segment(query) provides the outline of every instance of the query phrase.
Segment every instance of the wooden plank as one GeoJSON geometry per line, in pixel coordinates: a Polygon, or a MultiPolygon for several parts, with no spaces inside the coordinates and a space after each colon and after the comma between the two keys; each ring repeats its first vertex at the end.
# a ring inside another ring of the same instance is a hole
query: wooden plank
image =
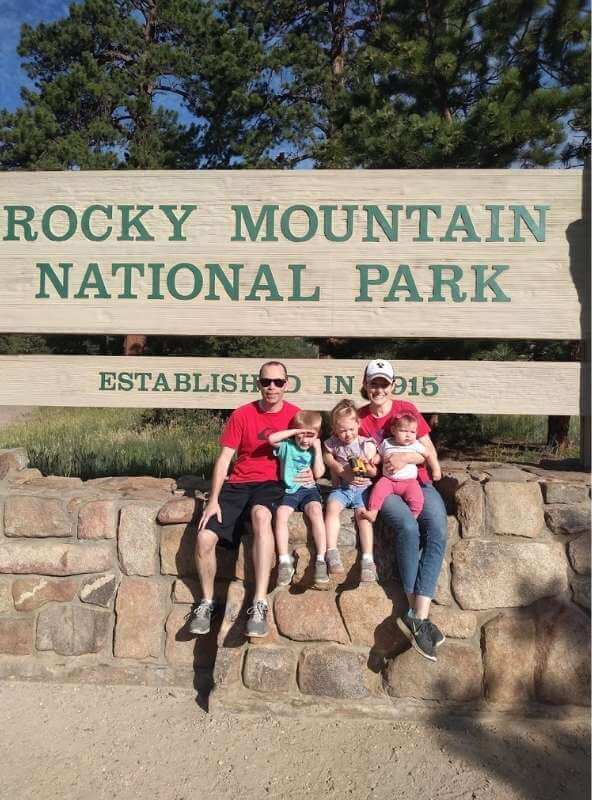
{"type": "Polygon", "coordinates": [[[0,172],[0,332],[161,334],[178,335],[288,335],[370,337],[581,338],[582,308],[588,302],[585,287],[585,226],[581,226],[582,174],[580,170],[251,171],[0,172]],[[268,205],[273,206],[273,241],[266,241],[268,211],[253,242],[239,206],[247,206],[254,222],[268,205]],[[377,206],[391,224],[394,205],[399,206],[397,232],[384,233],[369,206],[377,206]],[[180,218],[183,205],[194,206],[175,241],[176,227],[161,207],[171,204],[180,218]],[[324,230],[329,212],[333,236],[345,233],[347,214],[355,221],[348,241],[331,241],[324,230]],[[22,220],[31,212],[31,241],[24,241],[25,226],[10,224],[11,214],[22,220]],[[123,223],[138,212],[121,208],[149,205],[140,218],[141,229],[123,223]],[[522,206],[538,226],[537,238],[512,206],[522,206]],[[232,287],[228,293],[214,268],[206,264],[219,264],[232,287]],[[108,237],[103,241],[92,241],[81,232],[87,220],[90,235],[108,237]],[[49,241],[48,236],[68,237],[72,223],[72,236],[62,241],[49,241]],[[9,211],[14,206],[28,206],[32,211],[9,211]],[[485,281],[496,275],[497,291],[485,281]],[[446,279],[456,277],[454,295],[446,279]],[[439,212],[422,210],[427,205],[439,206],[439,212]],[[138,240],[145,229],[153,240],[138,240]],[[51,282],[50,269],[63,293],[51,282]],[[497,265],[509,267],[498,275],[497,265]]]}
{"type": "MultiPolygon", "coordinates": [[[[0,361],[0,405],[80,406],[97,407],[174,407],[230,409],[260,396],[254,389],[254,379],[264,360],[253,359],[61,356],[1,356],[0,361]]],[[[398,377],[397,396],[415,403],[420,410],[432,412],[496,414],[580,414],[580,365],[576,363],[449,361],[393,361],[398,377]]],[[[328,410],[341,398],[351,397],[359,404],[365,403],[359,393],[365,361],[290,359],[285,361],[290,375],[289,400],[305,408],[328,410]]]]}

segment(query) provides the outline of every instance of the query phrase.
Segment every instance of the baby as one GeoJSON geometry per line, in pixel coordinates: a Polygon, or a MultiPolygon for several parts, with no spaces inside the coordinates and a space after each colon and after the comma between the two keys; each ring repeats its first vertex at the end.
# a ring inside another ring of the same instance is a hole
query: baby
{"type": "Polygon", "coordinates": [[[314,578],[317,588],[328,588],[329,582],[325,560],[326,544],[326,535],[320,493],[316,484],[308,485],[299,485],[295,480],[298,473],[311,467],[315,480],[322,477],[325,471],[319,436],[322,422],[321,415],[314,411],[298,411],[292,421],[292,428],[271,434],[268,440],[281,464],[281,477],[285,487],[284,495],[275,513],[275,538],[279,556],[277,586],[289,585],[294,575],[294,567],[293,560],[289,553],[289,535],[288,522],[291,515],[295,510],[304,512],[311,524],[312,533],[317,551],[314,578]]]}
{"type": "Polygon", "coordinates": [[[361,570],[361,582],[372,582],[377,580],[377,573],[373,558],[373,527],[370,521],[358,516],[358,512],[365,510],[367,493],[377,472],[376,464],[379,460],[374,440],[358,435],[359,423],[357,409],[351,400],[342,400],[334,408],[331,413],[333,436],[324,442],[324,463],[330,470],[334,489],[327,499],[325,519],[327,546],[326,558],[329,574],[344,574],[344,569],[337,546],[340,527],[340,516],[343,509],[350,508],[355,509],[362,553],[361,570]]]}
{"type": "MultiPolygon", "coordinates": [[[[384,466],[383,475],[376,483],[369,497],[369,509],[361,512],[361,518],[374,522],[386,498],[391,494],[396,494],[404,499],[414,517],[418,517],[422,510],[424,502],[424,496],[417,479],[417,465],[407,464],[394,473],[389,473],[384,466]]],[[[411,413],[402,413],[393,418],[390,423],[391,437],[384,439],[378,449],[384,463],[387,455],[405,452],[417,452],[424,455],[430,466],[434,480],[439,480],[441,472],[435,449],[427,450],[417,439],[417,418],[411,413]]]]}

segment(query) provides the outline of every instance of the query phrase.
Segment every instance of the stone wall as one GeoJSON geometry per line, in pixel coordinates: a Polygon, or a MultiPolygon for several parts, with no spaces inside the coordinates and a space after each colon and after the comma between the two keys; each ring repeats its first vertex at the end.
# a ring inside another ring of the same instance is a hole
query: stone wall
{"type": "Polygon", "coordinates": [[[272,590],[269,637],[249,642],[243,634],[253,581],[249,536],[242,536],[239,552],[219,549],[218,597],[224,604],[208,637],[191,638],[186,632],[186,618],[199,594],[193,558],[195,524],[205,486],[199,479],[109,478],[89,480],[42,475],[28,466],[25,451],[0,449],[0,677],[58,678],[62,680],[159,682],[211,686],[214,703],[251,707],[274,703],[289,709],[308,703],[379,709],[384,705],[400,709],[411,703],[468,709],[588,705],[590,688],[590,475],[497,464],[445,462],[439,487],[448,508],[449,542],[431,616],[447,636],[434,665],[409,649],[395,622],[405,601],[396,577],[391,531],[377,530],[375,553],[381,584],[360,586],[356,535],[349,511],[344,517],[340,541],[346,572],[330,592],[311,590],[312,545],[301,514],[292,515],[291,534],[298,570],[292,586],[272,590]]]}

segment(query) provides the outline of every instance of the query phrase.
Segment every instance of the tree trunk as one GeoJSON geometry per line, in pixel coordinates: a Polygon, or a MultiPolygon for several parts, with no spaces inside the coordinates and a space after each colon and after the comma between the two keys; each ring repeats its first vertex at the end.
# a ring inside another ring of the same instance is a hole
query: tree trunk
{"type": "Polygon", "coordinates": [[[124,350],[123,354],[126,356],[136,356],[143,355],[147,339],[147,335],[126,335],[124,339],[124,350]]]}
{"type": "Polygon", "coordinates": [[[552,449],[563,450],[568,446],[569,440],[569,436],[570,416],[549,416],[548,420],[547,437],[546,446],[552,449]]]}

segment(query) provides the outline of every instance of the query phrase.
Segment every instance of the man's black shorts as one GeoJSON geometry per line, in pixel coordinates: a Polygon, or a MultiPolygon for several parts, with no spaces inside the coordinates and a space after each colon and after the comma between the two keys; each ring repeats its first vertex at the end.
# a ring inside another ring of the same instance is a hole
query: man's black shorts
{"type": "Polygon", "coordinates": [[[273,512],[278,505],[283,495],[284,489],[283,484],[277,481],[271,481],[240,483],[232,483],[228,481],[222,487],[218,501],[221,509],[222,519],[220,524],[215,514],[207,523],[206,528],[216,534],[220,539],[233,545],[236,537],[236,524],[241,517],[249,512],[251,508],[258,505],[263,506],[273,512]]]}

